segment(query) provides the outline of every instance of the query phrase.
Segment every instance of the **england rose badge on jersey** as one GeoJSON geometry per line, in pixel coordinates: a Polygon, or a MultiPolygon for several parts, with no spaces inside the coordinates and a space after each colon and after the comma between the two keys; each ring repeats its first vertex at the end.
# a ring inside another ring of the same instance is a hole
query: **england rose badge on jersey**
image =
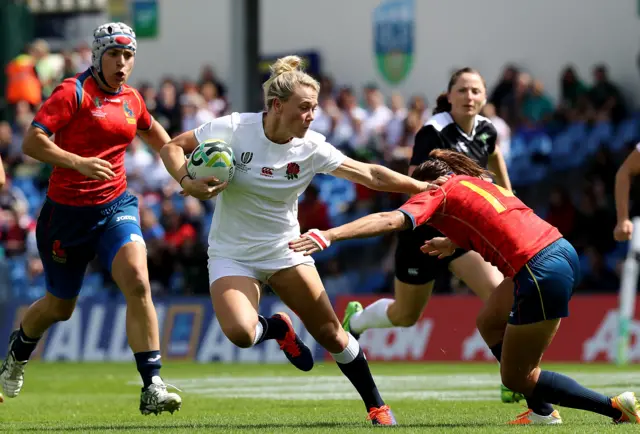
{"type": "Polygon", "coordinates": [[[300,172],[300,166],[296,163],[291,162],[293,163],[288,163],[286,171],[286,175],[287,179],[291,180],[293,179],[297,179],[300,172]]]}

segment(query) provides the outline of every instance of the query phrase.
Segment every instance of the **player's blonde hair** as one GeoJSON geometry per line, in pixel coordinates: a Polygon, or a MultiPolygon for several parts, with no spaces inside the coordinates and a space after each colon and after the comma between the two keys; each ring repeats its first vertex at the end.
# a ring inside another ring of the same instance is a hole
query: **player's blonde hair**
{"type": "Polygon", "coordinates": [[[276,98],[286,102],[291,96],[298,85],[309,86],[319,92],[320,88],[319,82],[305,72],[302,67],[302,60],[299,56],[291,55],[275,60],[277,61],[270,66],[271,76],[263,85],[265,106],[268,111],[276,98]]]}

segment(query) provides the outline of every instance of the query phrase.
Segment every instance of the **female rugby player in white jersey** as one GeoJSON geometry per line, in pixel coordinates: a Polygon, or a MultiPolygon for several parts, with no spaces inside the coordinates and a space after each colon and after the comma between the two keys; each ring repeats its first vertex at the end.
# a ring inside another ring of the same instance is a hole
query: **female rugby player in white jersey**
{"type": "Polygon", "coordinates": [[[266,109],[264,113],[237,113],[211,121],[192,131],[185,132],[167,144],[161,152],[165,165],[173,177],[180,182],[185,193],[206,201],[221,192],[216,205],[209,240],[209,259],[210,291],[217,318],[226,336],[237,346],[247,348],[268,339],[276,339],[292,364],[305,372],[313,367],[312,353],[296,335],[287,314],[280,313],[266,319],[258,314],[261,282],[268,283],[287,306],[295,312],[315,339],[332,354],[342,372],[347,376],[359,393],[374,424],[393,425],[395,421],[391,412],[380,397],[363,353],[354,337],[344,331],[332,307],[312,260],[289,249],[288,243],[301,235],[297,217],[297,201],[316,173],[326,173],[355,182],[376,190],[411,194],[431,188],[432,184],[420,182],[381,166],[361,163],[348,158],[326,141],[324,136],[309,130],[317,103],[319,83],[299,68],[301,58],[290,56],[275,61],[271,76],[263,85],[266,109]],[[203,182],[190,179],[185,166],[185,152],[192,152],[200,142],[210,139],[224,140],[233,150],[238,162],[232,182],[209,187],[203,182]]]}

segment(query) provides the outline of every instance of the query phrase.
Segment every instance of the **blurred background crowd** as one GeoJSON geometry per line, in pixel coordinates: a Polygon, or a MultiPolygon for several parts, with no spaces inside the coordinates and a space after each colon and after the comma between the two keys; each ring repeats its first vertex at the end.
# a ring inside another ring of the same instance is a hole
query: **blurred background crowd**
{"type": "MultiPolygon", "coordinates": [[[[583,271],[582,291],[616,291],[626,245],[614,242],[615,210],[612,197],[615,174],[620,162],[640,137],[640,116],[625,97],[625,90],[610,79],[607,64],[594,64],[590,71],[579,71],[570,65],[558,72],[561,94],[556,102],[545,90],[545,85],[517,64],[508,64],[494,87],[487,89],[489,100],[482,114],[494,121],[516,193],[525,203],[558,228],[579,250],[583,271]]],[[[44,279],[35,241],[35,222],[44,199],[51,168],[22,154],[21,143],[39,105],[47,98],[60,81],[88,68],[91,62],[90,46],[82,44],[72,50],[52,52],[45,40],[35,40],[5,67],[7,103],[0,118],[0,152],[9,180],[0,192],[0,297],[16,296],[34,298],[44,294],[44,279]],[[26,71],[31,74],[28,80],[11,80],[26,71]]],[[[205,202],[179,196],[180,188],[165,170],[160,158],[137,137],[127,150],[126,165],[129,187],[140,198],[142,227],[149,253],[149,270],[155,295],[207,294],[206,245],[215,201],[205,202]]],[[[406,174],[415,134],[431,116],[434,102],[419,94],[383,94],[374,81],[363,88],[352,87],[323,70],[318,110],[312,128],[326,136],[330,142],[354,158],[379,163],[406,174]]],[[[159,82],[143,82],[134,72],[132,85],[139,89],[152,115],[173,135],[232,112],[226,90],[213,65],[202,68],[198,81],[169,76],[159,82]]],[[[315,257],[329,293],[386,292],[392,290],[395,236],[345,242],[315,257]]],[[[299,216],[302,231],[311,228],[325,229],[371,212],[395,208],[406,199],[400,195],[377,193],[344,180],[319,175],[300,199],[299,216]]],[[[115,286],[96,260],[91,266],[82,294],[109,296],[117,293],[115,286]]],[[[438,283],[439,292],[467,292],[465,285],[448,276],[438,283]]],[[[493,83],[496,77],[484,77],[493,83]]]]}

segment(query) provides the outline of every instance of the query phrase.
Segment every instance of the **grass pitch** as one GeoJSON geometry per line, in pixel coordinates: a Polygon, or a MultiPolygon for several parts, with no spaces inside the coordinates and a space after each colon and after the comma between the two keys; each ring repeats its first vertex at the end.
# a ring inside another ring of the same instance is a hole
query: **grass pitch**
{"type": "MultiPolygon", "coordinates": [[[[366,419],[365,409],[351,385],[332,363],[317,364],[307,375],[288,365],[235,365],[168,362],[163,369],[164,380],[182,389],[183,409],[173,414],[143,416],[138,412],[140,383],[134,364],[70,363],[32,363],[27,366],[24,388],[20,396],[0,404],[0,432],[117,433],[143,432],[148,433],[274,433],[291,432],[306,433],[363,432],[374,429],[366,419]]],[[[517,431],[567,433],[639,432],[637,425],[614,425],[607,418],[575,410],[559,408],[564,421],[563,426],[543,427],[505,426],[506,422],[525,410],[521,404],[504,404],[500,402],[498,368],[492,364],[430,364],[374,363],[372,369],[382,395],[393,410],[400,425],[394,432],[501,433],[517,431]]],[[[640,392],[640,371],[636,365],[622,368],[606,365],[547,365],[544,369],[552,369],[572,376],[588,386],[611,395],[628,390],[640,392]]]]}

